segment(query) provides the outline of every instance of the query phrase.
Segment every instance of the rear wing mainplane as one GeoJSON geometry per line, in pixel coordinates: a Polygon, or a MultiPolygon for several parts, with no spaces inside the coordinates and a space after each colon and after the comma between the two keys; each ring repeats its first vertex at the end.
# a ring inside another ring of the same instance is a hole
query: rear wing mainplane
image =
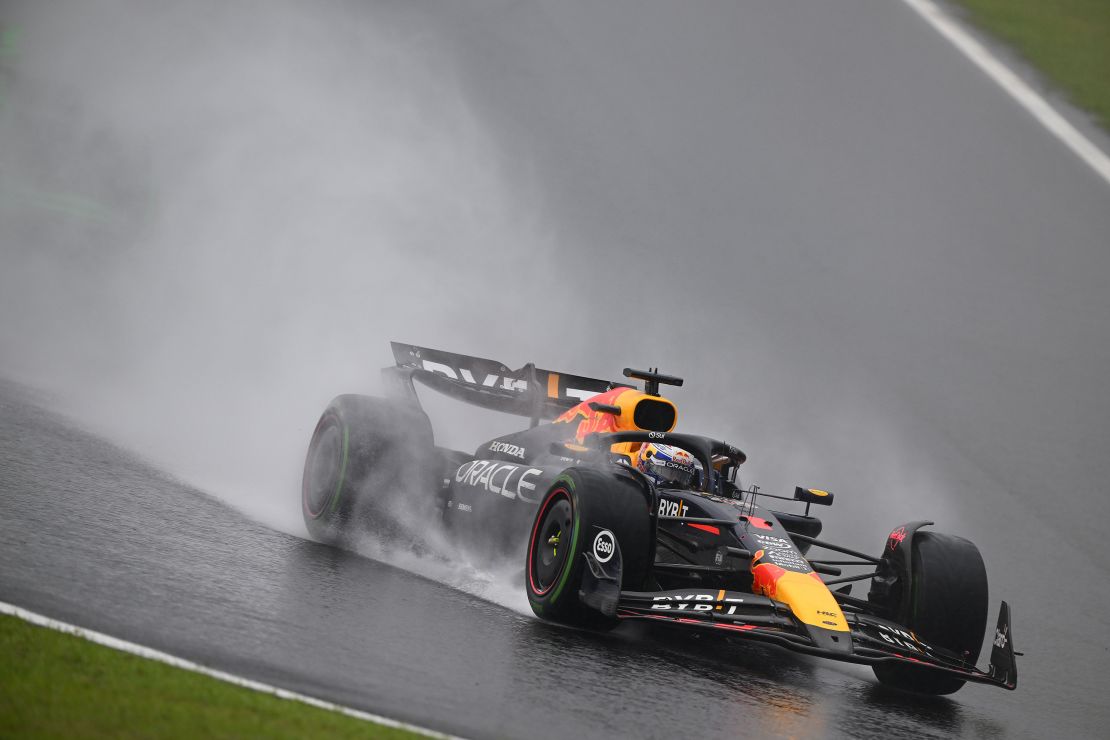
{"type": "Polygon", "coordinates": [[[464,402],[496,411],[530,417],[534,426],[541,420],[552,420],[588,398],[616,387],[631,387],[626,384],[538,368],[530,362],[517,370],[511,370],[504,364],[497,361],[406,344],[391,342],[396,366],[383,369],[383,378],[397,391],[417,402],[413,381],[417,381],[433,390],[464,402]]]}

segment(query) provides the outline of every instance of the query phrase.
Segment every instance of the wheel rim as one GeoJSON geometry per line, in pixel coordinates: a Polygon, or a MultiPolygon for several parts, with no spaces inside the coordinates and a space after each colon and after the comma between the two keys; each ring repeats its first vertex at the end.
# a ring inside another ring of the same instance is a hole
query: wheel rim
{"type": "Polygon", "coordinates": [[[567,561],[571,547],[571,530],[573,518],[573,507],[565,492],[558,491],[549,498],[537,523],[530,550],[529,578],[533,591],[538,595],[545,595],[556,583],[567,561]]]}
{"type": "Polygon", "coordinates": [[[316,443],[313,447],[306,467],[303,485],[303,492],[306,511],[312,519],[320,516],[334,495],[339,485],[338,479],[342,457],[342,436],[340,427],[333,423],[320,430],[316,443]]]}

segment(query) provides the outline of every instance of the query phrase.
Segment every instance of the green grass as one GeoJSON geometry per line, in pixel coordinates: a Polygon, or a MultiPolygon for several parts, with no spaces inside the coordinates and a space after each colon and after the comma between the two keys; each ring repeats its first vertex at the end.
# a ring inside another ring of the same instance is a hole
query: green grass
{"type": "Polygon", "coordinates": [[[0,615],[0,738],[301,738],[305,737],[410,739],[420,736],[225,683],[209,677],[124,653],[66,634],[32,625],[17,618],[0,615]]]}
{"type": "Polygon", "coordinates": [[[1110,128],[1110,0],[954,0],[967,9],[972,22],[1013,47],[1050,80],[1056,83],[1074,104],[1091,112],[1103,127],[1110,128]]]}

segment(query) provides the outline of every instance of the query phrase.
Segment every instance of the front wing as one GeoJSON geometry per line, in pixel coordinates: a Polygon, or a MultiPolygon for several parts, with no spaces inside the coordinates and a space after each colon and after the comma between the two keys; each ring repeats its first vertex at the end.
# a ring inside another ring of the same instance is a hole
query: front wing
{"type": "Polygon", "coordinates": [[[948,651],[930,645],[912,632],[890,621],[862,613],[846,611],[850,640],[832,649],[818,643],[793,615],[788,604],[762,596],[741,592],[690,589],[682,591],[639,592],[621,591],[614,605],[612,601],[604,605],[622,620],[648,620],[724,632],[734,636],[776,644],[794,651],[852,663],[872,665],[887,662],[911,664],[958,676],[968,681],[999,686],[1011,690],[1016,688],[1017,674],[1010,624],[1010,611],[1007,602],[1002,602],[992,647],[990,665],[985,672],[948,651]]]}

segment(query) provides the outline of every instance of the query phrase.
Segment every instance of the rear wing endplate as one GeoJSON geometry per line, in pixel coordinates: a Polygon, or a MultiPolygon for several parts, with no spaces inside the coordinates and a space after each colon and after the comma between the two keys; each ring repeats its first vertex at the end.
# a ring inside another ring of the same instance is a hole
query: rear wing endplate
{"type": "Polygon", "coordinates": [[[621,383],[541,369],[530,363],[517,370],[511,370],[501,362],[401,343],[391,342],[396,366],[382,370],[387,382],[402,384],[402,393],[415,397],[412,381],[417,380],[429,388],[461,401],[493,410],[530,417],[534,426],[540,419],[553,419],[582,401],[616,387],[631,387],[621,383]]]}

